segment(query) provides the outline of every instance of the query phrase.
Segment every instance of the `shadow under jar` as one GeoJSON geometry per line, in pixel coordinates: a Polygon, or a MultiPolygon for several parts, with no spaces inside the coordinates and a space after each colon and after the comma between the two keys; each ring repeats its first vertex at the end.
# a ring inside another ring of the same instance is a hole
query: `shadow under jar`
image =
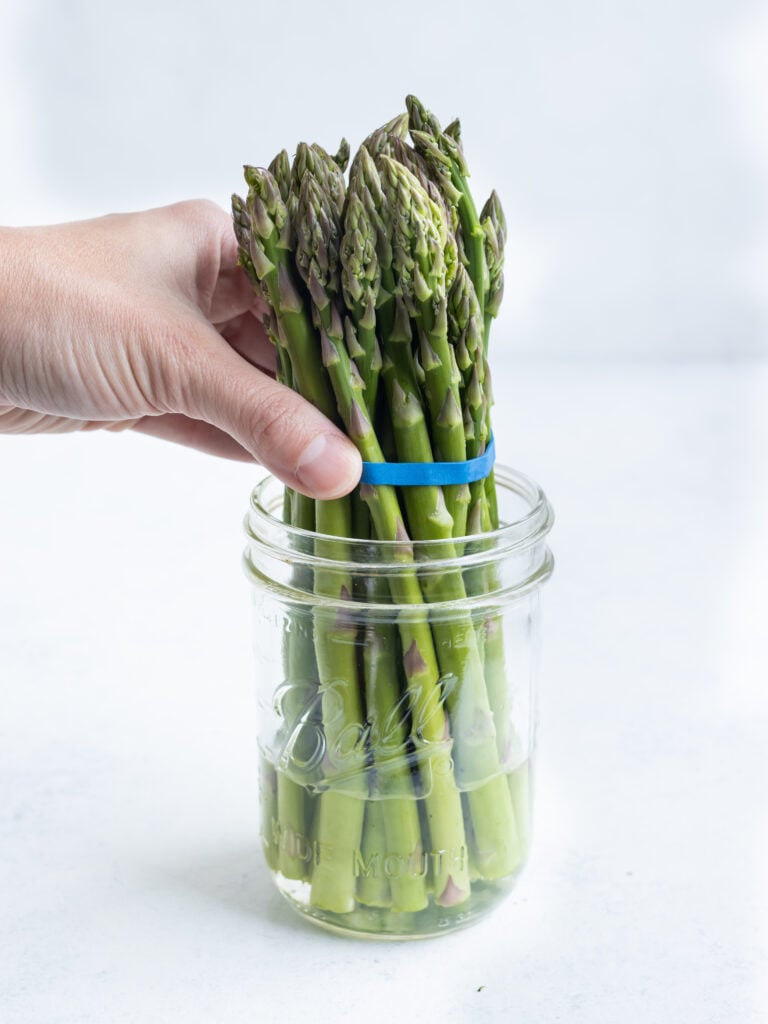
{"type": "Polygon", "coordinates": [[[246,522],[245,566],[252,584],[256,673],[260,711],[261,833],[265,857],[281,893],[300,914],[341,933],[378,938],[414,938],[438,935],[475,921],[508,894],[527,860],[531,835],[531,774],[535,726],[535,690],[539,643],[539,590],[554,568],[546,540],[554,516],[539,485],[513,470],[496,467],[500,529],[450,541],[388,542],[330,537],[284,523],[282,485],[270,476],[254,489],[246,522]]]}

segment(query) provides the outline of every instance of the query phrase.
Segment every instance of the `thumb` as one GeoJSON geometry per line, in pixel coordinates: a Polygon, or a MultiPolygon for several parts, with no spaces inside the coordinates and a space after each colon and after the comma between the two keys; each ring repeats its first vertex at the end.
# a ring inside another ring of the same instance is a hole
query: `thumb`
{"type": "Polygon", "coordinates": [[[203,335],[185,374],[184,408],[177,410],[219,427],[241,444],[258,461],[289,487],[316,499],[332,499],[349,493],[358,483],[361,472],[361,456],[349,438],[317,409],[291,389],[275,381],[242,358],[207,324],[196,333],[203,335]]]}

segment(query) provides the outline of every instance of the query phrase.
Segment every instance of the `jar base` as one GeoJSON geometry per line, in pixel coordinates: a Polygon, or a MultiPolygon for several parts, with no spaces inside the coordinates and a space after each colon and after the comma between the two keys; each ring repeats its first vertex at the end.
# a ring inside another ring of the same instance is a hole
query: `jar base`
{"type": "Polygon", "coordinates": [[[308,883],[287,879],[279,873],[273,876],[276,886],[283,897],[302,918],[325,930],[346,937],[379,941],[405,941],[434,938],[468,927],[493,911],[513,889],[523,869],[523,864],[514,874],[494,882],[478,881],[473,883],[471,896],[466,902],[455,907],[444,907],[434,904],[431,899],[428,907],[418,913],[398,912],[382,907],[359,907],[350,913],[340,914],[312,906],[309,901],[310,887],[308,883]]]}

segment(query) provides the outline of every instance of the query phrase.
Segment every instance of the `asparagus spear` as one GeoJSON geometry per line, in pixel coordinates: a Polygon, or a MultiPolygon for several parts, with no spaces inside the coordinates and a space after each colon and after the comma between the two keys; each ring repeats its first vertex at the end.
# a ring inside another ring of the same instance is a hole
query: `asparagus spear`
{"type": "MultiPolygon", "coordinates": [[[[480,216],[485,235],[484,242],[485,255],[489,273],[488,285],[484,306],[484,348],[488,381],[487,387],[488,395],[487,428],[490,433],[490,409],[492,402],[490,391],[490,372],[487,366],[487,355],[491,322],[497,315],[503,295],[503,276],[504,248],[507,236],[506,221],[497,195],[494,190],[482,210],[480,216]]],[[[485,486],[492,528],[499,528],[499,518],[493,470],[486,480],[485,486]]]]}
{"type": "MultiPolygon", "coordinates": [[[[468,459],[483,454],[490,430],[489,378],[486,359],[487,344],[490,322],[498,312],[503,292],[503,266],[506,223],[498,195],[493,192],[478,217],[483,230],[483,253],[487,270],[487,275],[480,272],[478,246],[474,248],[474,279],[477,284],[486,283],[484,301],[481,305],[469,274],[460,265],[452,291],[452,325],[463,373],[465,408],[464,422],[468,459]]],[[[436,167],[444,182],[446,168],[450,168],[453,182],[459,184],[462,195],[458,205],[463,229],[477,239],[479,235],[466,179],[466,169],[461,151],[459,123],[455,123],[441,135],[438,124],[412,96],[410,108],[412,127],[423,134],[416,137],[432,156],[432,167],[436,167]],[[436,140],[447,162],[438,156],[426,136],[436,140]]],[[[504,758],[509,744],[508,691],[504,661],[503,636],[498,618],[490,617],[485,624],[485,675],[488,688],[489,707],[493,709],[496,723],[499,755],[504,758]]],[[[493,472],[485,480],[472,484],[470,489],[471,531],[478,532],[500,525],[493,472]]],[[[489,581],[476,580],[474,586],[485,590],[489,581]]],[[[445,193],[452,195],[450,187],[445,193]]]]}
{"type": "MultiPolygon", "coordinates": [[[[287,747],[288,742],[301,743],[299,721],[303,709],[301,699],[302,689],[316,676],[312,639],[307,633],[306,624],[295,615],[284,637],[285,678],[291,681],[294,700],[284,702],[284,723],[277,741],[282,745],[276,753],[277,769],[275,773],[273,815],[268,827],[277,833],[273,836],[275,865],[287,879],[307,879],[308,863],[299,853],[300,841],[310,833],[310,803],[305,788],[289,774],[293,751],[287,747]]],[[[259,287],[260,282],[250,253],[252,224],[250,216],[240,197],[233,195],[233,215],[236,235],[239,245],[239,260],[255,287],[259,287]]],[[[284,519],[308,529],[314,527],[313,503],[303,495],[298,495],[286,489],[284,519]],[[303,499],[302,511],[297,513],[298,498],[303,499]]],[[[278,352],[278,379],[287,386],[293,386],[293,375],[289,355],[281,339],[278,323],[271,317],[266,317],[265,327],[278,352]]],[[[272,162],[284,179],[287,156],[284,151],[272,162]]]]}
{"type": "Polygon", "coordinates": [[[409,116],[410,133],[416,148],[425,159],[450,205],[455,205],[461,230],[462,246],[470,276],[473,281],[482,310],[488,286],[488,271],[485,259],[484,244],[485,234],[479,219],[467,179],[469,175],[460,142],[454,130],[451,134],[442,131],[436,117],[428,111],[415,96],[409,95],[406,100],[409,116]]]}
{"type": "MultiPolygon", "coordinates": [[[[435,446],[435,456],[438,461],[463,461],[466,455],[459,391],[460,377],[447,333],[446,292],[451,273],[456,271],[455,248],[452,244],[443,208],[431,200],[416,177],[394,160],[382,156],[383,185],[395,227],[393,243],[396,290],[420,328],[419,366],[423,374],[435,446]]],[[[453,514],[453,536],[464,535],[469,497],[466,485],[454,485],[444,488],[445,503],[453,514]]],[[[406,372],[411,358],[399,349],[391,355],[400,364],[400,373],[406,372]]]]}
{"type": "MultiPolygon", "coordinates": [[[[425,797],[432,852],[437,858],[433,866],[435,899],[438,904],[451,905],[461,902],[469,896],[468,862],[460,796],[451,771],[450,738],[439,685],[439,674],[430,627],[423,610],[423,597],[416,572],[407,568],[413,561],[413,549],[407,533],[394,489],[390,487],[362,485],[360,492],[370,511],[377,539],[399,542],[393,556],[403,567],[389,578],[392,599],[397,605],[416,605],[412,614],[401,611],[397,620],[403,654],[403,667],[411,709],[413,731],[424,754],[419,766],[425,797]]],[[[350,436],[367,462],[382,462],[383,456],[362,397],[363,386],[342,336],[337,337],[321,332],[323,359],[331,379],[341,415],[350,436]]]]}
{"type": "MultiPolygon", "coordinates": [[[[379,847],[397,865],[390,882],[391,904],[395,911],[419,911],[427,905],[424,875],[421,864],[424,857],[417,806],[408,761],[404,715],[395,658],[395,628],[389,624],[372,622],[366,627],[364,654],[366,697],[376,791],[366,814],[363,842],[365,870],[372,870],[364,853],[376,847],[368,828],[380,830],[387,844],[379,847]]],[[[375,415],[378,381],[382,363],[376,332],[376,299],[380,295],[381,277],[376,250],[374,226],[365,204],[357,191],[349,190],[341,251],[343,296],[352,319],[346,321],[345,346],[354,360],[364,389],[367,411],[372,420],[375,415]]],[[[384,898],[371,881],[358,889],[361,902],[384,898]]],[[[371,581],[371,598],[381,602],[386,585],[380,579],[371,581]]]]}
{"type": "MultiPolygon", "coordinates": [[[[315,642],[323,703],[323,723],[327,746],[326,759],[333,786],[340,786],[339,768],[344,776],[343,787],[322,793],[316,813],[315,838],[324,852],[313,871],[311,899],[316,906],[343,913],[354,908],[355,893],[354,856],[361,840],[366,786],[363,745],[360,741],[344,752],[346,737],[362,736],[364,719],[356,655],[357,623],[351,615],[327,609],[324,603],[315,614],[315,642]],[[336,764],[342,752],[344,765],[336,764]]],[[[293,232],[296,266],[310,295],[314,323],[330,329],[333,310],[330,295],[338,290],[339,168],[317,147],[300,147],[293,171],[292,190],[299,189],[293,232]]],[[[351,499],[315,502],[316,528],[320,534],[342,538],[352,537],[351,499]]],[[[351,574],[328,570],[316,571],[315,593],[343,604],[351,599],[353,585],[351,574]]],[[[348,560],[347,546],[341,540],[319,542],[323,559],[348,560]]]]}
{"type": "MultiPolygon", "coordinates": [[[[328,388],[312,324],[297,286],[292,261],[290,238],[290,223],[286,206],[281,197],[277,182],[268,170],[246,166],[245,176],[249,189],[245,206],[248,217],[247,231],[241,226],[239,257],[242,264],[252,267],[262,293],[271,308],[280,332],[280,336],[290,359],[296,390],[334,422],[338,420],[332,396],[328,388]]],[[[240,197],[233,197],[233,211],[244,206],[240,197]]]]}
{"type": "Polygon", "coordinates": [[[489,275],[484,307],[485,346],[487,351],[488,338],[491,322],[498,314],[503,296],[504,280],[503,276],[504,252],[507,236],[506,220],[497,193],[493,190],[478,216],[484,232],[484,252],[489,275]]]}
{"type": "MultiPolygon", "coordinates": [[[[447,331],[445,240],[448,230],[441,213],[409,171],[385,156],[379,158],[383,184],[394,226],[393,265],[400,295],[422,330],[421,350],[433,436],[440,446],[440,457],[458,461],[466,458],[466,444],[458,394],[459,371],[451,357],[447,331]]],[[[513,809],[506,782],[501,776],[494,727],[474,625],[469,615],[458,615],[448,624],[438,619],[432,627],[442,674],[458,682],[447,694],[447,704],[454,730],[457,777],[474,787],[468,796],[480,866],[486,877],[500,877],[513,871],[519,857],[513,809]]],[[[384,344],[384,356],[391,356],[391,365],[384,363],[399,458],[409,461],[432,461],[429,439],[417,396],[409,395],[401,346],[390,344],[384,344]]],[[[406,488],[405,498],[409,526],[416,539],[434,539],[442,520],[445,541],[452,537],[450,514],[446,521],[432,505],[430,487],[406,488]]],[[[424,576],[423,589],[430,600],[466,602],[466,592],[460,572],[444,572],[424,576]]],[[[449,543],[439,548],[439,557],[455,557],[455,547],[449,543]]],[[[452,494],[452,507],[458,507],[452,494]]]]}
{"type": "MultiPolygon", "coordinates": [[[[394,277],[392,269],[392,227],[390,219],[386,215],[386,202],[379,173],[374,160],[365,144],[357,153],[350,172],[349,197],[357,197],[362,204],[375,236],[375,250],[380,276],[379,290],[376,301],[377,329],[380,337],[391,329],[394,317],[394,277]]],[[[368,224],[361,226],[369,230],[368,224]]]]}

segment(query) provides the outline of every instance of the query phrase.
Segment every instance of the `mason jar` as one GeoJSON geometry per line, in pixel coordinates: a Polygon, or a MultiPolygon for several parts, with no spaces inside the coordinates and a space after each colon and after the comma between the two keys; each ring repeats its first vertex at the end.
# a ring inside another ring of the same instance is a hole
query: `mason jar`
{"type": "Polygon", "coordinates": [[[378,938],[412,938],[438,935],[469,924],[494,908],[513,887],[527,860],[531,841],[532,766],[535,735],[535,694],[540,632],[539,594],[554,565],[546,540],[554,517],[541,487],[515,470],[495,468],[500,527],[492,532],[446,541],[381,541],[333,537],[304,530],[285,522],[283,485],[269,476],[254,489],[246,522],[245,568],[252,584],[254,648],[259,719],[261,833],[264,855],[280,892],[301,915],[338,932],[378,938]]]}

